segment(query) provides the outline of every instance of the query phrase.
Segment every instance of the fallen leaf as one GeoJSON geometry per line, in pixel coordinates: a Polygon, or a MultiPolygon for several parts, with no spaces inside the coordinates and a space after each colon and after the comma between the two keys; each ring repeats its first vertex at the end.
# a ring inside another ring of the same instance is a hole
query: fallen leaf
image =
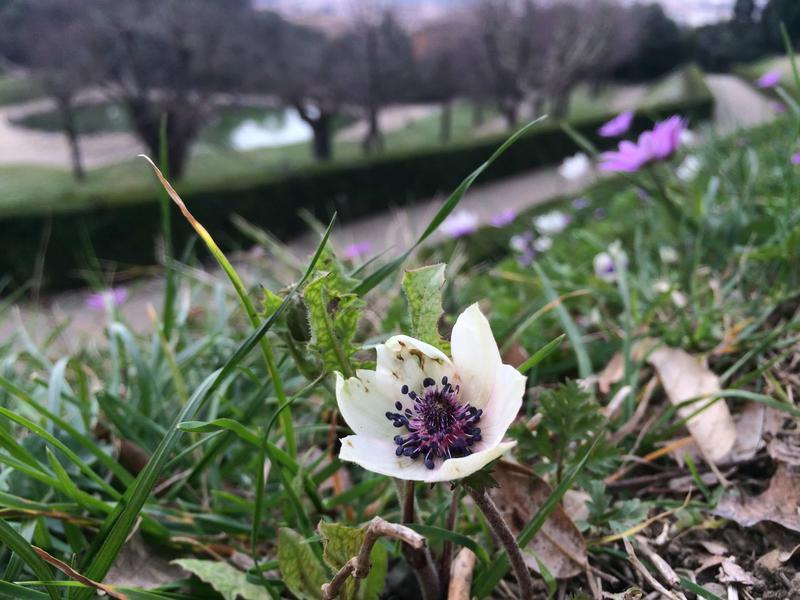
{"type": "Polygon", "coordinates": [[[562,504],[564,509],[574,522],[589,520],[590,512],[588,505],[591,497],[588,493],[581,490],[568,490],[564,495],[562,499],[562,504]]]}
{"type": "Polygon", "coordinates": [[[736,562],[735,557],[731,556],[722,560],[719,572],[718,578],[721,583],[736,583],[749,586],[755,584],[756,580],[740,566],[736,562]]]}
{"type": "Polygon", "coordinates": [[[798,545],[786,551],[776,548],[771,550],[759,558],[755,563],[761,566],[772,572],[776,571],[792,558],[800,547],[800,545],[798,545]]]}
{"type": "Polygon", "coordinates": [[[736,440],[736,427],[727,405],[723,399],[718,399],[710,405],[707,399],[721,390],[719,378],[697,359],[680,349],[663,346],[659,346],[647,354],[648,349],[653,347],[654,341],[646,340],[637,346],[635,353],[645,356],[647,361],[655,368],[662,385],[671,403],[677,406],[691,400],[696,401],[678,408],[678,415],[687,420],[687,427],[701,451],[708,461],[718,463],[727,457],[736,440]],[[693,414],[702,407],[706,407],[700,413],[693,414]]]}
{"type": "Polygon", "coordinates": [[[604,369],[598,374],[597,379],[598,388],[603,394],[607,394],[613,385],[621,380],[624,375],[624,358],[622,353],[617,352],[611,359],[604,369]]]}
{"type": "Polygon", "coordinates": [[[725,558],[724,556],[716,555],[710,555],[705,557],[701,560],[699,565],[695,571],[698,574],[703,571],[721,564],[725,558]]]}
{"type": "Polygon", "coordinates": [[[707,540],[702,540],[698,542],[711,554],[714,555],[724,555],[728,554],[728,548],[723,544],[715,541],[707,540]]]}
{"type": "Polygon", "coordinates": [[[743,527],[751,527],[763,521],[770,521],[796,532],[800,532],[800,514],[798,514],[798,505],[800,505],[800,475],[784,464],[780,464],[770,481],[770,485],[766,491],[755,497],[747,496],[739,492],[731,493],[723,497],[714,511],[715,515],[734,521],[743,527]]]}
{"type": "Polygon", "coordinates": [[[153,548],[145,544],[141,536],[137,533],[126,542],[103,581],[121,587],[148,589],[154,589],[177,580],[184,579],[188,576],[187,572],[176,565],[170,564],[167,558],[163,557],[153,548]]]}
{"type": "Polygon", "coordinates": [[[748,402],[740,413],[736,423],[736,437],[734,446],[731,451],[730,456],[731,461],[735,463],[746,461],[752,459],[764,444],[763,439],[766,412],[766,408],[763,404],[756,402],[748,402]]]}
{"type": "MultiPolygon", "coordinates": [[[[523,551],[526,563],[530,568],[539,573],[538,559],[556,579],[565,579],[579,575],[587,568],[588,562],[585,541],[572,520],[561,506],[557,506],[530,544],[523,551]]],[[[518,533],[544,503],[552,493],[552,489],[547,482],[524,467],[502,460],[491,474],[500,486],[489,491],[514,534],[518,533]]]]}
{"type": "Polygon", "coordinates": [[[800,446],[794,443],[789,439],[777,438],[773,438],[767,446],[767,451],[770,457],[774,460],[789,465],[796,466],[800,466],[800,446]]]}

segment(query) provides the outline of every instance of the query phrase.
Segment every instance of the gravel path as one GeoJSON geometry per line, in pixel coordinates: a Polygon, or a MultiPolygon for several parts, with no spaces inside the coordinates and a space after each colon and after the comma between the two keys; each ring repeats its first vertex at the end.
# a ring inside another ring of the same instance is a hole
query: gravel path
{"type": "MultiPolygon", "coordinates": [[[[34,338],[43,339],[55,324],[67,318],[72,320],[60,337],[63,352],[74,351],[85,338],[98,339],[104,325],[103,315],[86,310],[84,303],[87,292],[73,291],[51,296],[40,306],[25,304],[6,312],[0,325],[0,340],[9,335],[23,323],[34,338]]],[[[458,209],[475,213],[485,224],[493,214],[505,209],[521,210],[561,195],[576,194],[588,181],[565,181],[552,166],[499,181],[476,186],[464,197],[458,209]]],[[[393,253],[407,247],[427,224],[444,198],[435,198],[412,206],[359,220],[338,224],[333,236],[334,242],[340,248],[355,242],[368,242],[372,254],[388,249],[393,253]]],[[[728,75],[708,75],[708,82],[717,103],[714,119],[716,131],[725,134],[740,128],[750,127],[769,121],[774,115],[767,100],[743,81],[728,75]]],[[[129,296],[122,309],[123,315],[135,330],[142,331],[150,326],[146,308],[151,304],[158,308],[163,292],[163,280],[158,277],[134,282],[129,288],[129,296]]],[[[314,249],[314,236],[306,235],[289,243],[290,249],[299,256],[304,257],[314,249]]],[[[212,270],[204,275],[213,280],[223,280],[219,272],[212,270]]],[[[243,263],[266,259],[248,258],[243,263]]]]}

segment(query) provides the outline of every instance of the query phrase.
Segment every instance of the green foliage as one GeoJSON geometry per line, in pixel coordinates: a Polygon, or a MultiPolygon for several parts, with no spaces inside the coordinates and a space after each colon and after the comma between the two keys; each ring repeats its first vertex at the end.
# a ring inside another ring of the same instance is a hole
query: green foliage
{"type": "Polygon", "coordinates": [[[307,285],[304,295],[311,335],[308,345],[310,351],[320,359],[326,372],[339,371],[348,376],[352,375],[353,370],[350,364],[350,356],[359,349],[354,343],[359,320],[364,303],[356,294],[349,291],[355,286],[355,280],[343,274],[333,254],[329,252],[324,255],[316,272],[318,276],[307,285]]]}
{"type": "MultiPolygon", "coordinates": [[[[358,554],[364,539],[364,528],[355,528],[335,523],[321,521],[318,527],[324,545],[323,557],[326,563],[334,570],[340,569],[345,563],[358,554]]],[[[370,561],[371,565],[369,575],[363,580],[356,579],[351,577],[345,585],[343,592],[340,597],[346,600],[376,600],[383,589],[388,566],[388,557],[385,547],[379,542],[374,545],[370,554],[370,561]]]]}
{"type": "Polygon", "coordinates": [[[602,481],[593,480],[587,482],[583,487],[590,496],[587,506],[589,510],[589,516],[585,524],[578,524],[594,528],[595,531],[606,531],[610,530],[615,533],[623,532],[646,519],[648,514],[648,506],[638,499],[622,500],[615,501],[612,495],[608,491],[602,481]]]}
{"type": "Polygon", "coordinates": [[[402,284],[408,302],[411,324],[411,335],[442,350],[449,355],[450,351],[449,343],[441,337],[438,325],[443,313],[442,302],[442,296],[445,283],[445,264],[438,264],[405,271],[402,284]]]}
{"type": "Polygon", "coordinates": [[[175,559],[174,563],[196,575],[198,578],[212,586],[225,600],[270,600],[270,595],[264,587],[248,582],[246,574],[227,563],[218,561],[194,559],[175,559]]]}
{"type": "Polygon", "coordinates": [[[278,562],[283,582],[294,595],[300,600],[319,600],[321,587],[327,580],[325,572],[317,558],[301,535],[287,528],[280,528],[278,538],[278,562]]]}
{"type": "MultiPolygon", "coordinates": [[[[576,459],[593,440],[597,433],[603,429],[605,420],[596,401],[590,392],[581,389],[576,382],[571,381],[554,389],[543,390],[539,397],[539,413],[543,416],[541,421],[532,433],[524,424],[514,428],[513,433],[520,443],[520,449],[524,456],[541,459],[546,458],[549,464],[547,468],[555,470],[557,480],[561,479],[565,467],[574,463],[576,459]]],[[[588,462],[587,471],[595,473],[608,473],[613,466],[618,451],[602,441],[588,462]]]]}

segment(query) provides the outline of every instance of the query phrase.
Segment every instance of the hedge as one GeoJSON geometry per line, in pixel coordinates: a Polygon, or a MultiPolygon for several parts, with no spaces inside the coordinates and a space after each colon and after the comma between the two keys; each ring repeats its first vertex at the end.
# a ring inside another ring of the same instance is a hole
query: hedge
{"type": "MultiPolygon", "coordinates": [[[[342,164],[320,165],[290,175],[232,182],[221,189],[179,190],[186,204],[225,249],[234,249],[241,236],[229,219],[235,213],[285,239],[306,226],[297,213],[303,208],[324,222],[337,210],[341,221],[381,211],[393,206],[451,191],[501,144],[505,136],[495,136],[460,144],[400,153],[390,153],[342,164]]],[[[78,274],[88,263],[87,256],[95,255],[103,264],[144,265],[155,264],[155,243],[160,231],[160,207],[155,183],[152,196],[133,198],[111,192],[94,205],[72,212],[1,218],[0,272],[9,274],[16,285],[32,278],[44,239],[47,248],[41,268],[42,286],[51,288],[76,286],[86,282],[78,274]]],[[[558,163],[579,149],[558,123],[544,122],[522,137],[482,176],[481,182],[502,178],[541,166],[558,163]]],[[[694,122],[710,118],[714,102],[700,75],[689,69],[686,76],[687,96],[679,102],[659,104],[636,116],[632,126],[633,134],[651,128],[653,120],[680,113],[694,122]]],[[[595,131],[613,114],[571,123],[574,128],[602,150],[617,142],[599,137],[595,131]]],[[[173,214],[175,244],[179,249],[190,240],[193,233],[175,210],[173,214]]]]}

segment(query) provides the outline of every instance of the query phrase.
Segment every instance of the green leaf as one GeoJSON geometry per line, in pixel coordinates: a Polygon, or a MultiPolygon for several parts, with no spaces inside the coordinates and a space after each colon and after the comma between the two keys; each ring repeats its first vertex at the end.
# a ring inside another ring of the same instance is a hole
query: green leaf
{"type": "Polygon", "coordinates": [[[265,588],[251,583],[247,579],[246,574],[225,562],[195,559],[178,559],[171,562],[189,571],[205,582],[209,584],[227,600],[236,600],[240,598],[244,600],[270,600],[270,596],[265,588]]]}
{"type": "MultiPolygon", "coordinates": [[[[19,533],[4,520],[0,520],[0,542],[7,547],[26,563],[37,578],[41,581],[50,581],[54,580],[52,571],[48,565],[44,562],[34,550],[30,543],[22,537],[19,533]]],[[[60,596],[54,588],[47,587],[47,592],[52,600],[59,600],[60,596]]]]}
{"type": "Polygon", "coordinates": [[[442,295],[445,282],[445,265],[441,263],[412,270],[407,270],[404,275],[402,285],[408,301],[413,336],[438,348],[449,354],[449,343],[441,338],[438,327],[439,321],[443,313],[442,302],[442,295]]]}
{"type": "Polygon", "coordinates": [[[351,375],[350,357],[357,349],[353,342],[362,308],[364,304],[356,294],[340,291],[339,286],[341,275],[333,272],[321,276],[308,284],[304,296],[308,310],[309,322],[312,336],[308,346],[310,350],[319,356],[323,363],[326,371],[339,370],[347,376],[351,375]]]}
{"type": "Polygon", "coordinates": [[[282,303],[283,299],[279,296],[267,288],[262,285],[262,291],[264,295],[262,302],[261,318],[266,318],[270,316],[279,308],[282,303]]]}
{"type": "Polygon", "coordinates": [[[300,600],[318,600],[321,595],[321,587],[327,580],[325,573],[317,558],[301,535],[288,528],[280,528],[278,539],[278,562],[283,581],[292,593],[300,600]]]}
{"type": "MultiPolygon", "coordinates": [[[[349,560],[358,554],[363,542],[365,534],[364,529],[354,528],[334,523],[328,523],[323,521],[319,523],[319,531],[323,539],[324,548],[323,559],[333,568],[338,570],[349,560]]],[[[363,580],[351,578],[346,582],[340,597],[346,600],[375,600],[383,589],[387,570],[387,554],[385,548],[378,542],[373,547],[370,554],[371,569],[368,576],[363,580]]]]}

